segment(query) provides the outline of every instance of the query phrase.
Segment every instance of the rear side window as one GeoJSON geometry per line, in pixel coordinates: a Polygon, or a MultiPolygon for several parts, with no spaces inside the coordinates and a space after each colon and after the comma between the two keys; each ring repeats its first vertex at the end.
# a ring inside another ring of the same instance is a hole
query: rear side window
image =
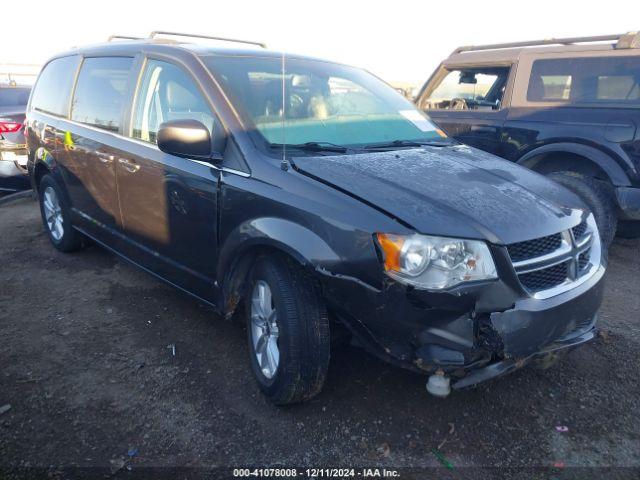
{"type": "Polygon", "coordinates": [[[130,72],[133,64],[133,59],[129,57],[93,57],[84,59],[78,78],[72,103],[71,119],[83,123],[106,130],[116,132],[120,129],[123,108],[128,86],[130,72]]]}
{"type": "Polygon", "coordinates": [[[11,87],[7,88],[0,88],[0,107],[26,106],[28,102],[30,90],[29,88],[22,88],[11,87]]]}
{"type": "Polygon", "coordinates": [[[527,92],[527,100],[531,102],[555,102],[571,104],[588,103],[614,103],[623,105],[640,106],[640,56],[625,56],[623,57],[606,57],[536,60],[533,64],[532,71],[527,92]]]}
{"type": "Polygon", "coordinates": [[[34,109],[51,114],[66,117],[68,113],[69,100],[73,84],[80,58],[77,56],[71,56],[54,59],[46,65],[42,71],[37,81],[32,98],[31,105],[34,109]]]}
{"type": "Polygon", "coordinates": [[[191,119],[201,121],[212,133],[214,124],[214,116],[190,76],[177,66],[159,60],[150,60],[146,65],[134,107],[132,137],[151,143],[156,143],[157,132],[161,123],[172,120],[191,119]]]}

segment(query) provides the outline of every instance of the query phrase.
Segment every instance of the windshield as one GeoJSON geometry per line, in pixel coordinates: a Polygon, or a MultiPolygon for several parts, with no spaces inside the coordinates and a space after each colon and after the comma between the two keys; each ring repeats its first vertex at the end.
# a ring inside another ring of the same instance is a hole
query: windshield
{"type": "Polygon", "coordinates": [[[435,126],[411,103],[385,83],[363,70],[327,62],[287,58],[283,68],[282,58],[232,57],[216,57],[204,58],[205,62],[219,82],[241,117],[246,127],[256,131],[262,138],[271,144],[302,145],[310,142],[354,147],[396,141],[432,141],[442,139],[435,126]]]}

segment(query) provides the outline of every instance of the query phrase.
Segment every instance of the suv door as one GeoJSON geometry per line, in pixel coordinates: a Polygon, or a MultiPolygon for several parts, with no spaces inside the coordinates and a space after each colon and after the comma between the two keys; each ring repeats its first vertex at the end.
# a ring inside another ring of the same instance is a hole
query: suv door
{"type": "Polygon", "coordinates": [[[207,300],[212,301],[217,253],[217,189],[220,170],[206,162],[177,157],[160,151],[156,145],[156,135],[160,124],[168,120],[193,119],[202,122],[212,133],[220,128],[220,124],[191,75],[181,68],[165,61],[149,59],[144,66],[132,109],[129,133],[132,139],[128,152],[119,155],[116,166],[120,205],[125,233],[128,239],[127,255],[135,261],[172,282],[207,300]]]}
{"type": "MultiPolygon", "coordinates": [[[[526,152],[539,145],[564,142],[594,146],[609,153],[612,160],[617,161],[622,170],[630,173],[629,177],[634,178],[633,171],[640,166],[640,56],[635,49],[623,49],[610,52],[597,51],[574,53],[523,53],[519,62],[518,77],[515,81],[510,111],[504,126],[505,157],[516,161],[526,152]]],[[[614,183],[621,180],[624,185],[627,179],[611,178],[614,183]]]]}
{"type": "Polygon", "coordinates": [[[118,204],[115,166],[117,155],[115,144],[118,140],[116,134],[122,131],[123,106],[130,86],[133,57],[90,57],[83,60],[74,91],[70,114],[73,125],[58,134],[62,148],[58,149],[61,162],[66,166],[66,176],[65,180],[74,212],[79,215],[82,227],[99,239],[112,245],[121,222],[118,204]]]}
{"type": "Polygon", "coordinates": [[[450,67],[441,67],[423,88],[417,100],[417,105],[448,135],[461,142],[499,155],[502,129],[506,116],[503,104],[510,71],[510,66],[476,67],[465,67],[460,68],[450,67]]]}

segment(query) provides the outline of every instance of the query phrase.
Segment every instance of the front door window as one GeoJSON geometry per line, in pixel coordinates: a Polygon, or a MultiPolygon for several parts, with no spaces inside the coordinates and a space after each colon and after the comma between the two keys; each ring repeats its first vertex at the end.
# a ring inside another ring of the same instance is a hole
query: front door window
{"type": "Polygon", "coordinates": [[[156,143],[156,137],[159,126],[166,121],[182,119],[198,120],[202,123],[212,132],[214,123],[214,117],[210,109],[194,83],[184,71],[175,65],[165,62],[151,59],[146,66],[141,85],[136,98],[133,117],[132,137],[151,143],[156,143]]]}
{"type": "Polygon", "coordinates": [[[478,110],[491,111],[500,109],[509,71],[508,67],[495,67],[497,68],[461,69],[450,70],[437,86],[428,96],[421,98],[420,107],[426,110],[478,110]]]}

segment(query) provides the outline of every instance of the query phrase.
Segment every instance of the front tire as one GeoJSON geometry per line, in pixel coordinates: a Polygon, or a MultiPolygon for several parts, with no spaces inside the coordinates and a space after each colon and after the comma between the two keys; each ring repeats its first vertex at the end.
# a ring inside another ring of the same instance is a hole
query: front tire
{"type": "Polygon", "coordinates": [[[259,257],[252,271],[250,287],[246,300],[247,331],[251,366],[260,389],[270,401],[277,405],[284,405],[302,402],[310,399],[320,392],[326,377],[330,355],[329,318],[320,291],[319,284],[291,260],[283,256],[274,255],[259,257]]]}
{"type": "Polygon", "coordinates": [[[578,195],[583,200],[593,213],[599,232],[602,243],[605,249],[608,249],[616,233],[617,223],[616,205],[613,190],[609,183],[592,177],[586,176],[576,172],[566,171],[548,173],[549,178],[561,184],[578,195]]]}
{"type": "Polygon", "coordinates": [[[42,179],[38,187],[38,191],[41,215],[43,223],[46,233],[54,247],[63,252],[71,252],[80,249],[82,245],[82,238],[80,233],[72,227],[70,209],[62,189],[53,176],[47,174],[42,179]]]}

